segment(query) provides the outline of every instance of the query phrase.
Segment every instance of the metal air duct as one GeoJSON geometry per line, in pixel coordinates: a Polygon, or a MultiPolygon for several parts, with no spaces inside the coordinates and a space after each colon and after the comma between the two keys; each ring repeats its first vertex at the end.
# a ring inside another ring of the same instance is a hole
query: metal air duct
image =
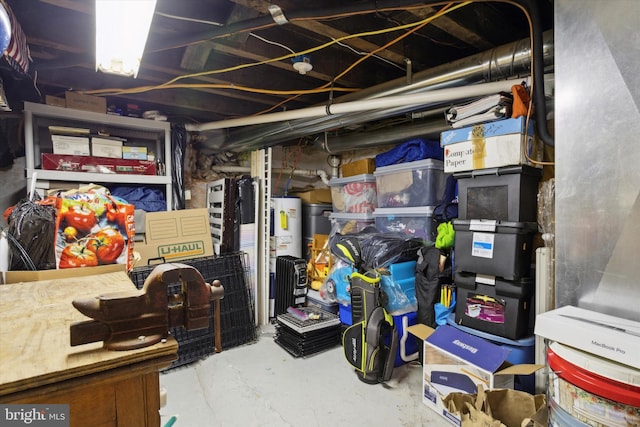
{"type": "MultiPolygon", "coordinates": [[[[334,104],[352,101],[420,93],[432,90],[471,85],[478,83],[503,80],[531,74],[531,57],[530,38],[521,40],[500,46],[456,61],[413,74],[413,83],[409,84],[404,77],[351,94],[346,95],[334,100],[334,104]]],[[[350,125],[364,123],[399,115],[419,109],[414,105],[387,108],[382,110],[337,114],[328,116],[284,121],[276,124],[256,125],[230,130],[221,138],[220,132],[214,132],[215,147],[210,149],[226,151],[248,151],[268,147],[297,138],[337,129],[350,125]]],[[[548,31],[543,34],[542,58],[546,67],[553,66],[553,31],[548,31]]],[[[420,110],[430,107],[443,107],[439,105],[419,105],[420,110]]],[[[202,136],[207,137],[207,132],[203,131],[202,136]]],[[[536,83],[542,85],[542,81],[536,83]]]]}

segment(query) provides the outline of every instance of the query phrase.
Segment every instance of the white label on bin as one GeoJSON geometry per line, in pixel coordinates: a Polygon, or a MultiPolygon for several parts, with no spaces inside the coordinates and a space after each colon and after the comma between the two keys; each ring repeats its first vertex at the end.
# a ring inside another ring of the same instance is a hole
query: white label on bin
{"type": "Polygon", "coordinates": [[[479,219],[481,220],[470,220],[469,226],[469,230],[474,231],[482,231],[495,232],[496,230],[497,221],[495,220],[479,219]]]}
{"type": "Polygon", "coordinates": [[[495,235],[490,233],[486,233],[474,232],[472,240],[472,256],[480,257],[485,258],[493,258],[494,240],[495,235]]]}

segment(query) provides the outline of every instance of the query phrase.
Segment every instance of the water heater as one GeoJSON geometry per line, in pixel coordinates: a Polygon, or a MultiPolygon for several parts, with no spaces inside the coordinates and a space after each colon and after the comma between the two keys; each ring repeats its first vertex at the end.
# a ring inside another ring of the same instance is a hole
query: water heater
{"type": "Polygon", "coordinates": [[[279,256],[288,255],[301,258],[302,254],[301,242],[302,238],[302,210],[301,199],[297,197],[271,197],[271,227],[270,256],[273,260],[271,271],[275,271],[275,257],[279,256]]]}
{"type": "Polygon", "coordinates": [[[270,317],[274,317],[275,313],[276,281],[276,261],[278,256],[291,256],[297,258],[302,258],[302,210],[301,199],[297,197],[271,197],[270,249],[269,263],[270,281],[269,304],[270,317]]]}

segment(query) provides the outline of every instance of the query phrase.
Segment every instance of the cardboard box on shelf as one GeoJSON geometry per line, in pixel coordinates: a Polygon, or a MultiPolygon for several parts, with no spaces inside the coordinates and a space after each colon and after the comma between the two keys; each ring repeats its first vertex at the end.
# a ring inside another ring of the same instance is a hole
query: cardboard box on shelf
{"type": "Polygon", "coordinates": [[[147,265],[154,262],[169,262],[214,255],[213,245],[210,230],[208,208],[190,209],[161,212],[150,212],[145,214],[145,230],[144,243],[134,243],[134,251],[139,253],[140,259],[136,266],[147,265]]]}
{"type": "Polygon", "coordinates": [[[375,165],[375,158],[365,158],[359,160],[343,164],[341,167],[343,177],[348,177],[363,174],[373,174],[376,168],[375,165]]]}
{"type": "Polygon", "coordinates": [[[105,98],[96,96],[88,95],[77,92],[69,91],[65,91],[66,108],[76,109],[106,114],[107,108],[105,98]]]}
{"type": "Polygon", "coordinates": [[[435,330],[423,324],[417,324],[407,328],[408,332],[423,340],[424,349],[423,353],[422,402],[455,425],[461,425],[461,414],[451,410],[443,401],[450,393],[476,393],[479,385],[488,390],[503,388],[512,389],[514,384],[514,375],[529,375],[544,367],[544,365],[523,364],[513,365],[506,361],[509,350],[503,347],[445,324],[435,330]]]}
{"type": "Polygon", "coordinates": [[[88,156],[90,156],[89,138],[82,136],[56,135],[51,135],[53,149],[53,153],[59,155],[88,156]]]}
{"type": "Polygon", "coordinates": [[[45,102],[48,106],[49,105],[61,107],[66,107],[66,102],[65,98],[52,96],[50,95],[46,95],[45,98],[45,102]]]}
{"type": "Polygon", "coordinates": [[[122,158],[126,159],[141,160],[148,160],[147,147],[129,146],[122,146],[122,158]]]}
{"type": "Polygon", "coordinates": [[[97,157],[104,157],[120,159],[122,158],[122,150],[123,142],[122,140],[98,137],[91,137],[91,146],[92,156],[97,157]]]}

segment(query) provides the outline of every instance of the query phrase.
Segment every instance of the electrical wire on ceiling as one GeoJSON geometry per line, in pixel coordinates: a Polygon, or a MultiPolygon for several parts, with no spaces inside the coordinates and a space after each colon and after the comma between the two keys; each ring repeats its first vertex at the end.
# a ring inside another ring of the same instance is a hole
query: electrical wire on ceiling
{"type": "MultiPolygon", "coordinates": [[[[540,19],[540,13],[536,4],[536,0],[475,0],[474,2],[488,3],[494,1],[513,5],[522,10],[529,21],[529,27],[531,46],[531,67],[532,75],[539,79],[544,74],[542,33],[539,27],[540,19]],[[534,61],[534,57],[539,59],[534,61]]],[[[327,20],[359,14],[389,10],[407,10],[445,4],[445,2],[433,1],[426,1],[420,5],[407,5],[403,2],[387,1],[375,1],[375,9],[365,10],[361,9],[344,12],[345,9],[357,7],[353,5],[340,6],[340,13],[336,13],[324,15],[311,13],[307,16],[298,16],[306,12],[294,11],[288,18],[289,23],[307,20],[327,20]],[[381,8],[379,4],[393,5],[393,7],[381,8]]],[[[269,22],[265,16],[254,19],[240,22],[221,27],[220,31],[210,32],[196,40],[194,35],[183,36],[174,47],[183,46],[247,31],[253,31],[278,25],[273,22],[269,22]]],[[[540,86],[542,83],[530,86],[532,97],[532,104],[536,105],[536,122],[539,135],[547,145],[553,146],[553,138],[550,134],[545,123],[545,112],[544,85],[540,86]]],[[[243,65],[242,68],[271,62],[292,57],[287,56],[256,63],[243,65]]],[[[335,43],[354,37],[361,37],[369,33],[362,33],[357,35],[347,36],[336,39],[335,43]]],[[[178,76],[177,80],[198,75],[194,74],[189,76],[178,76]]],[[[157,88],[167,87],[170,81],[157,88]]],[[[314,50],[323,49],[325,45],[314,48],[314,50]]],[[[420,25],[419,21],[409,25],[420,25]]],[[[164,49],[156,47],[155,51],[164,49]]],[[[154,50],[151,45],[150,50],[154,50]]],[[[175,37],[171,40],[176,41],[175,37]]]]}
{"type": "MultiPolygon", "coordinates": [[[[218,22],[198,19],[194,18],[185,17],[169,14],[156,11],[155,14],[161,16],[172,19],[181,20],[189,22],[199,23],[214,26],[221,27],[225,25],[218,22]]],[[[267,39],[252,32],[249,32],[249,35],[262,41],[266,43],[274,45],[282,48],[292,53],[295,53],[295,51],[287,46],[283,44],[267,39]]]]}
{"type": "MultiPolygon", "coordinates": [[[[166,17],[193,22],[207,24],[217,26],[223,26],[223,24],[216,22],[176,16],[158,12],[156,14],[166,17]]],[[[249,35],[266,43],[278,46],[292,53],[296,53],[294,50],[283,44],[270,40],[258,35],[253,32],[249,32],[249,35]]],[[[329,37],[336,42],[336,44],[345,48],[360,56],[363,56],[369,54],[369,52],[360,51],[347,44],[338,41],[333,37],[329,37]]],[[[372,57],[404,71],[403,67],[396,63],[378,55],[372,55],[372,57]]],[[[403,25],[400,22],[386,18],[397,25],[403,25]]],[[[424,6],[417,6],[415,7],[404,9],[407,10],[421,8],[424,6]]],[[[318,20],[325,20],[323,19],[315,19],[318,20]]],[[[332,19],[338,19],[337,17],[332,19]]]]}
{"type": "MultiPolygon", "coordinates": [[[[360,56],[370,55],[370,52],[359,51],[352,47],[348,45],[341,42],[337,41],[336,45],[337,44],[350,50],[356,54],[360,56]]],[[[387,59],[377,55],[371,55],[371,56],[399,69],[404,71],[403,67],[387,59]]],[[[332,37],[331,40],[336,40],[336,39],[332,37]]]]}
{"type": "MultiPolygon", "coordinates": [[[[175,43],[170,46],[160,47],[150,46],[149,51],[154,52],[171,49],[179,48],[200,43],[204,41],[227,37],[237,34],[269,28],[281,25],[273,21],[269,13],[265,10],[265,15],[252,20],[256,24],[236,23],[225,25],[219,25],[216,23],[195,20],[194,22],[208,23],[220,27],[220,31],[201,34],[195,36],[191,35],[183,37],[191,39],[190,41],[175,43]]],[[[382,7],[376,0],[374,8],[360,9],[361,5],[350,5],[346,7],[355,7],[359,9],[346,12],[343,10],[344,6],[339,7],[340,12],[325,14],[320,14],[320,11],[316,11],[317,15],[312,13],[308,16],[293,16],[287,18],[290,23],[309,21],[330,21],[355,16],[374,13],[397,11],[407,11],[425,9],[425,4],[408,5],[404,4],[393,6],[382,7]]],[[[440,6],[446,4],[446,1],[432,3],[431,6],[440,6]]],[[[172,15],[155,12],[162,16],[179,18],[172,15]]],[[[325,12],[326,8],[322,8],[322,12],[325,12]]],[[[175,36],[171,39],[175,42],[175,36]]],[[[187,20],[192,18],[181,18],[187,20]]]]}
{"type": "MultiPolygon", "coordinates": [[[[183,88],[208,88],[246,90],[246,87],[234,85],[206,84],[187,84],[179,86],[174,86],[175,82],[183,79],[223,73],[283,60],[302,55],[308,54],[328,47],[342,41],[349,39],[382,34],[405,29],[409,29],[419,27],[416,30],[422,27],[438,17],[471,3],[472,2],[466,2],[445,10],[440,11],[434,15],[419,21],[390,28],[347,35],[341,37],[312,48],[263,61],[251,63],[241,64],[237,66],[216,70],[212,70],[178,76],[160,85],[123,89],[113,88],[85,91],[84,93],[96,95],[117,95],[146,92],[154,90],[174,88],[178,87],[183,88]]],[[[358,64],[384,48],[394,43],[388,43],[382,48],[377,49],[363,57],[359,59],[336,77],[333,81],[344,75],[358,64]]],[[[283,94],[288,95],[296,91],[273,91],[259,90],[263,93],[274,94],[274,95],[283,94]]],[[[326,86],[331,84],[331,82],[321,88],[312,89],[321,92],[331,91],[339,88],[327,89],[326,86]]],[[[301,94],[319,92],[313,92],[297,91],[301,94]]],[[[353,91],[353,89],[339,89],[342,91],[353,91]]],[[[402,37],[403,38],[410,33],[404,33],[402,37]]]]}
{"type": "MultiPolygon", "coordinates": [[[[324,8],[320,11],[295,11],[288,13],[287,20],[291,22],[310,20],[330,19],[358,14],[390,10],[406,10],[445,4],[445,2],[435,1],[425,1],[418,5],[412,5],[411,1],[393,0],[376,0],[372,2],[364,2],[360,4],[347,4],[328,10],[324,8]]],[[[515,6],[521,9],[532,23],[534,28],[530,24],[531,42],[532,48],[531,57],[537,57],[538,61],[531,61],[532,65],[531,74],[539,80],[544,74],[544,64],[542,60],[544,56],[544,48],[539,8],[536,0],[474,0],[474,2],[488,3],[495,1],[515,6]]],[[[219,31],[211,31],[195,35],[191,34],[180,37],[171,37],[172,46],[167,47],[149,46],[149,50],[161,50],[184,46],[206,40],[224,37],[237,33],[271,27],[276,25],[271,16],[267,15],[221,27],[219,31]]],[[[532,89],[533,104],[537,106],[535,111],[536,121],[539,136],[547,145],[554,146],[554,138],[550,134],[546,122],[546,113],[544,85],[542,81],[532,89]]]]}
{"type": "MultiPolygon", "coordinates": [[[[352,64],[336,76],[334,77],[333,81],[325,84],[320,88],[326,88],[333,84],[333,82],[344,76],[350,71],[365,60],[372,55],[397,43],[425,26],[435,19],[445,14],[469,4],[471,2],[466,2],[453,7],[451,7],[451,3],[445,6],[435,14],[430,17],[423,20],[421,24],[402,34],[401,35],[357,60],[352,64]]],[[[253,116],[264,114],[270,112],[284,104],[293,100],[300,95],[296,95],[275,105],[270,108],[254,114],[253,116]]]]}

